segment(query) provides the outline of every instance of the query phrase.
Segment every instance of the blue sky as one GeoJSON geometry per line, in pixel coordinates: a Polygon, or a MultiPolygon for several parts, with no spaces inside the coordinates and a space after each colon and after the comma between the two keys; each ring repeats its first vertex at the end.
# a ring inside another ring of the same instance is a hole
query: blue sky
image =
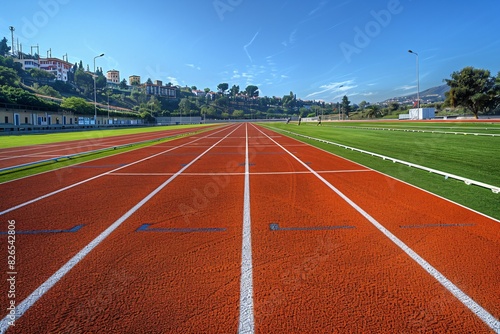
{"type": "Polygon", "coordinates": [[[418,53],[421,90],[443,84],[443,79],[466,66],[488,69],[495,75],[500,71],[500,2],[496,0],[468,1],[392,0],[319,0],[303,1],[281,0],[174,0],[126,1],[28,0],[10,1],[4,0],[0,14],[0,38],[11,40],[9,26],[15,26],[15,40],[22,44],[23,51],[29,53],[32,46],[38,45],[42,57],[51,49],[52,56],[62,58],[66,53],[71,63],[82,61],[92,69],[94,56],[104,53],[95,63],[105,71],[117,68],[124,79],[131,75],[140,75],[142,81],[150,79],[215,90],[219,83],[237,84],[242,89],[251,84],[259,87],[261,95],[282,96],[292,91],[301,99],[337,102],[345,94],[355,103],[362,101],[375,102],[416,92],[416,56],[407,52],[409,48],[418,53]]]}

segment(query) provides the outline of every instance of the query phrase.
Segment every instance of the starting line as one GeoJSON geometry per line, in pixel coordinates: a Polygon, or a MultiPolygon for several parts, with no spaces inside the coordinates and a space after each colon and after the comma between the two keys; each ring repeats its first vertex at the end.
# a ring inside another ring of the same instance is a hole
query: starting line
{"type": "Polygon", "coordinates": [[[226,228],[150,228],[148,227],[152,224],[143,224],[135,231],[138,232],[150,232],[171,233],[183,233],[204,232],[223,232],[227,230],[226,228]]]}

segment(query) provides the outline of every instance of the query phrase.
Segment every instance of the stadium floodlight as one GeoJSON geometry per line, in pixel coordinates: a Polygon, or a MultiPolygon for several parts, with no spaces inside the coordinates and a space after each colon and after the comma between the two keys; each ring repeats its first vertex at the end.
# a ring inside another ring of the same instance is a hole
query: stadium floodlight
{"type": "Polygon", "coordinates": [[[98,58],[104,56],[104,53],[94,57],[93,61],[94,65],[93,80],[94,78],[94,107],[95,111],[94,118],[94,125],[98,126],[97,125],[97,116],[96,97],[96,58],[98,58]]]}
{"type": "Polygon", "coordinates": [[[419,58],[418,53],[415,52],[411,50],[408,50],[408,52],[416,55],[416,63],[417,81],[417,108],[420,108],[419,88],[419,58]]]}

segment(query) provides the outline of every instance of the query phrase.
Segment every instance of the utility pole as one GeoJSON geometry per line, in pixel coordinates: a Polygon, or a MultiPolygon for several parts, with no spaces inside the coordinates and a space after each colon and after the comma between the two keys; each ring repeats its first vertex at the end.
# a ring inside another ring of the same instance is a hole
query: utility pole
{"type": "Polygon", "coordinates": [[[11,37],[12,41],[11,46],[11,52],[14,57],[15,52],[14,41],[14,34],[15,28],[12,26],[9,27],[9,28],[11,32],[11,37]]]}
{"type": "Polygon", "coordinates": [[[419,90],[420,92],[419,85],[419,58],[418,53],[415,52],[411,50],[408,50],[408,52],[416,55],[416,69],[417,75],[416,73],[417,79],[417,108],[421,109],[420,108],[420,103],[419,90]]]}

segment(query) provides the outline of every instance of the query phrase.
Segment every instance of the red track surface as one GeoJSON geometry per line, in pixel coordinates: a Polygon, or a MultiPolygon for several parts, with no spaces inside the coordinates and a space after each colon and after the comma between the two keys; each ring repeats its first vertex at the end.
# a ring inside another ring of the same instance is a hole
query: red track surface
{"type": "MultiPolygon", "coordinates": [[[[496,319],[500,316],[500,279],[496,269],[500,267],[500,223],[403,183],[312,147],[252,125],[243,124],[126,153],[0,185],[1,232],[6,230],[7,220],[16,220],[16,301],[18,305],[60,268],[115,222],[120,224],[25,311],[7,333],[148,333],[185,332],[236,333],[240,322],[250,320],[256,333],[379,332],[383,333],[442,332],[493,333],[491,328],[380,230],[371,218],[409,247],[496,319]],[[252,283],[240,286],[242,255],[248,254],[242,230],[244,220],[246,143],[248,139],[249,196],[251,227],[252,283]],[[22,231],[66,230],[81,224],[85,226],[75,233],[18,234],[22,231]],[[253,286],[253,301],[242,303],[241,291],[253,286]],[[44,198],[40,196],[82,181],[84,182],[44,198]],[[341,197],[340,192],[358,205],[358,210],[341,197]],[[160,185],[157,193],[146,201],[140,202],[160,185]]],[[[8,291],[6,261],[3,260],[0,291],[8,291]]],[[[2,292],[0,302],[5,317],[10,298],[2,292]]],[[[0,235],[6,259],[6,235],[0,235]]]]}
{"type": "Polygon", "coordinates": [[[0,169],[6,168],[39,161],[86,152],[114,147],[163,138],[193,131],[192,129],[178,129],[172,130],[168,130],[146,133],[97,138],[91,138],[84,140],[77,140],[73,141],[56,143],[17,147],[13,148],[0,149],[0,169]]]}

